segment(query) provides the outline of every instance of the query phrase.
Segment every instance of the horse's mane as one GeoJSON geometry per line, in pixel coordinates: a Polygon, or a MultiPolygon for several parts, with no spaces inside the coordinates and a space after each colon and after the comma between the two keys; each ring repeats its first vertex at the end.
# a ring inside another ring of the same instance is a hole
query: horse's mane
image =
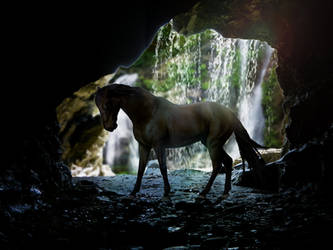
{"type": "Polygon", "coordinates": [[[106,87],[110,94],[116,96],[136,96],[141,97],[145,96],[145,97],[149,96],[153,97],[153,95],[148,91],[142,88],[138,87],[132,87],[127,85],[115,83],[111,84],[106,86],[106,87]]]}

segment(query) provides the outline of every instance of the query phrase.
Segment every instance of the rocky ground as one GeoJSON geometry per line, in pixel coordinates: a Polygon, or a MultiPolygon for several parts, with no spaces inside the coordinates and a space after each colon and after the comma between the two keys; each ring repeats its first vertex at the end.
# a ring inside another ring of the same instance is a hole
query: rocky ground
{"type": "MultiPolygon", "coordinates": [[[[269,193],[245,187],[233,185],[230,195],[227,199],[219,202],[224,186],[224,174],[219,175],[206,199],[198,199],[198,195],[208,180],[210,173],[194,170],[178,170],[170,171],[169,176],[172,192],[169,199],[163,198],[163,182],[157,168],[149,168],[145,174],[140,192],[134,200],[128,196],[135,182],[136,176],[130,175],[119,175],[111,177],[97,177],[73,178],[74,188],[70,193],[56,197],[53,201],[41,202],[36,206],[11,206],[3,218],[8,226],[0,234],[1,249],[14,248],[26,248],[30,245],[42,247],[46,249],[63,247],[97,249],[224,249],[281,249],[292,248],[303,249],[308,248],[317,249],[331,242],[330,235],[333,224],[332,201],[313,192],[311,187],[283,190],[279,193],[269,193]]],[[[241,170],[235,170],[233,175],[234,181],[241,170]]],[[[36,189],[36,196],[43,196],[36,189]]]]}

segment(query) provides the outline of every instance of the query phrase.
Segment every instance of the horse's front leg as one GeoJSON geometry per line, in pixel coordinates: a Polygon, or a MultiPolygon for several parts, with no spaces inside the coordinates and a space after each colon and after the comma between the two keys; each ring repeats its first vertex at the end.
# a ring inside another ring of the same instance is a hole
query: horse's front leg
{"type": "Polygon", "coordinates": [[[168,196],[170,191],[170,185],[168,181],[167,171],[166,160],[165,148],[163,147],[158,147],[154,149],[158,159],[159,163],[160,170],[163,178],[164,184],[164,196],[168,196]]]}
{"type": "Polygon", "coordinates": [[[132,196],[135,196],[136,194],[140,189],[141,184],[143,175],[145,170],[151,148],[145,146],[141,144],[139,144],[139,166],[136,183],[132,192],[131,193],[132,196]]]}

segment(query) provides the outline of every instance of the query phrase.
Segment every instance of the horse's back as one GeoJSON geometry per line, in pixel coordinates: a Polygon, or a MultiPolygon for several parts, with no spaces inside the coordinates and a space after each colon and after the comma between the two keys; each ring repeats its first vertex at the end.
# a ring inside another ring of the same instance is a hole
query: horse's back
{"type": "Polygon", "coordinates": [[[208,136],[220,136],[226,132],[224,131],[229,131],[232,126],[232,112],[227,108],[217,103],[211,102],[207,102],[182,105],[178,105],[168,102],[162,102],[159,106],[155,119],[157,125],[160,131],[164,130],[163,134],[168,135],[168,144],[176,146],[185,145],[198,141],[205,141],[208,136]]]}
{"type": "Polygon", "coordinates": [[[209,122],[209,132],[208,137],[213,138],[222,138],[226,139],[230,136],[234,129],[234,125],[235,117],[234,113],[227,107],[218,103],[214,102],[207,102],[202,104],[204,105],[202,106],[206,106],[207,113],[205,115],[206,118],[209,122]]]}
{"type": "Polygon", "coordinates": [[[202,102],[200,103],[196,103],[187,105],[183,105],[185,109],[187,107],[193,111],[193,113],[199,114],[203,119],[207,119],[211,122],[217,122],[218,120],[231,122],[233,119],[234,115],[232,111],[227,107],[223,105],[216,102],[202,102]]]}

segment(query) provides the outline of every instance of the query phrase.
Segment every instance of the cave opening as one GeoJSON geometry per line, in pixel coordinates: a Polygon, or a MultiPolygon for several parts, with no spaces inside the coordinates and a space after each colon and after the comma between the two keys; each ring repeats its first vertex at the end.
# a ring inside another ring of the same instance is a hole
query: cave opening
{"type": "MultiPolygon", "coordinates": [[[[111,133],[107,132],[101,127],[97,107],[93,101],[94,95],[94,89],[113,83],[117,83],[145,88],[155,95],[164,97],[177,104],[185,104],[197,102],[214,101],[225,105],[234,111],[248,130],[250,135],[254,140],[271,148],[264,152],[266,158],[269,162],[279,159],[283,140],[283,113],[282,109],[283,95],[276,76],[277,60],[277,52],[266,43],[257,40],[229,39],[223,37],[217,32],[211,29],[192,35],[186,36],[174,31],[172,20],[161,27],[150,45],[132,66],[127,68],[120,68],[115,74],[106,76],[82,88],[66,99],[57,108],[58,118],[61,127],[60,136],[64,150],[63,158],[70,167],[73,176],[111,176],[115,173],[136,174],[138,163],[138,145],[133,134],[131,121],[123,111],[118,114],[118,129],[111,133]]],[[[168,150],[168,169],[195,169],[205,171],[211,171],[209,155],[205,147],[198,142],[192,146],[168,150]]],[[[240,163],[238,147],[233,137],[225,147],[236,163],[240,163]]],[[[155,166],[156,158],[152,153],[150,166],[155,166]]]]}

